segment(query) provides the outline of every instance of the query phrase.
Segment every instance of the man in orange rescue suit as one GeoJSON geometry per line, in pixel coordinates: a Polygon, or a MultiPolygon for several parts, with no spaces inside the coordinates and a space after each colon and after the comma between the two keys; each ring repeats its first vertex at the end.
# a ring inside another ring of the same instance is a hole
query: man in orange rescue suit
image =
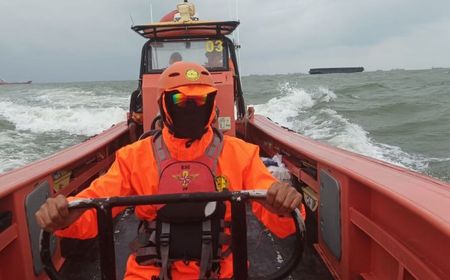
{"type": "MultiPolygon", "coordinates": [[[[260,221],[279,237],[284,238],[296,230],[290,218],[284,216],[300,206],[302,197],[292,186],[279,182],[272,176],[259,158],[259,148],[236,138],[222,135],[211,126],[215,116],[215,97],[217,92],[210,73],[203,67],[197,64],[186,62],[177,62],[167,68],[162,74],[159,81],[160,96],[159,104],[164,123],[164,127],[160,133],[136,142],[117,151],[115,160],[108,172],[93,182],[89,187],[78,194],[76,198],[83,198],[173,193],[187,191],[221,191],[225,188],[231,191],[255,189],[267,189],[267,200],[263,203],[253,203],[252,209],[260,221]]],[[[186,261],[186,256],[182,257],[167,256],[163,249],[155,250],[156,243],[148,242],[142,248],[138,248],[128,259],[125,279],[165,279],[231,278],[232,274],[232,255],[223,253],[229,245],[225,244],[211,250],[203,248],[170,248],[177,251],[197,250],[199,261],[186,261]],[[207,261],[203,259],[204,254],[210,256],[207,261]],[[211,265],[211,259],[219,259],[211,265]]],[[[83,239],[92,238],[97,235],[96,217],[93,210],[78,210],[67,212],[68,201],[75,198],[59,195],[46,201],[35,215],[40,226],[46,231],[55,232],[57,236],[83,239]]],[[[170,230],[170,243],[177,235],[187,241],[180,243],[188,247],[196,237],[182,232],[177,234],[175,226],[165,227],[165,221],[155,225],[161,215],[189,215],[195,211],[193,205],[188,209],[180,209],[178,205],[169,211],[161,212],[167,206],[140,206],[135,208],[135,213],[139,219],[144,220],[148,231],[160,226],[160,230],[155,230],[161,237],[163,232],[170,230]]],[[[231,210],[228,203],[224,204],[222,214],[223,223],[210,223],[200,222],[201,232],[205,231],[205,225],[214,236],[218,234],[213,228],[218,228],[217,224],[224,224],[231,219],[231,210]]],[[[117,215],[122,209],[115,208],[112,215],[117,215]]],[[[221,229],[226,236],[230,229],[221,229]]],[[[205,213],[206,207],[200,212],[205,213]]]]}

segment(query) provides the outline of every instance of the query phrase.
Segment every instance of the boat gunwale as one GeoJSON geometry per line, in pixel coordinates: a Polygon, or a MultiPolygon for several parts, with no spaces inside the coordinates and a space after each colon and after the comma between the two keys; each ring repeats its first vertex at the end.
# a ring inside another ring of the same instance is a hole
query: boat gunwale
{"type": "Polygon", "coordinates": [[[83,142],[66,148],[47,157],[24,166],[7,172],[0,175],[0,198],[4,197],[26,185],[36,181],[50,174],[59,170],[63,167],[71,164],[105,146],[113,140],[128,132],[128,127],[126,122],[120,122],[112,127],[90,138],[83,142]]]}
{"type": "Polygon", "coordinates": [[[450,236],[450,213],[441,206],[450,200],[450,185],[444,182],[401,167],[352,152],[328,145],[309,138],[292,131],[289,131],[263,116],[259,115],[255,115],[249,122],[267,134],[271,134],[270,131],[276,129],[278,134],[283,136],[282,144],[293,150],[300,152],[304,155],[323,164],[345,173],[348,177],[364,183],[364,184],[395,201],[409,210],[417,214],[422,218],[446,234],[450,236]],[[367,171],[369,168],[380,173],[390,172],[389,176],[368,176],[367,172],[363,172],[363,169],[367,171]],[[402,180],[388,182],[389,178],[403,176],[402,180]],[[418,180],[424,182],[418,187],[418,180]],[[420,200],[425,194],[427,198],[420,200]],[[343,160],[349,162],[342,164],[343,160]],[[442,201],[443,203],[436,203],[436,201],[442,201]]]}

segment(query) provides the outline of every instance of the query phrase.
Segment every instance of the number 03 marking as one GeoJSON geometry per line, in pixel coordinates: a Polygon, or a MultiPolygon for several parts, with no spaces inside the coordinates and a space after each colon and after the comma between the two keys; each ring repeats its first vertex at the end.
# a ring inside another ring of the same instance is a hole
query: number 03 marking
{"type": "Polygon", "coordinates": [[[214,52],[214,51],[218,52],[222,52],[223,50],[223,41],[219,40],[214,41],[210,40],[206,42],[206,51],[209,52],[214,52]]]}

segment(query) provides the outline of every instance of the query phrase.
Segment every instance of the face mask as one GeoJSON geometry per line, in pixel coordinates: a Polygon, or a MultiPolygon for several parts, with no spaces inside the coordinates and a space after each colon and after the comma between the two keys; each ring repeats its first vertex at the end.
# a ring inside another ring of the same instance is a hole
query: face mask
{"type": "Polygon", "coordinates": [[[176,138],[189,139],[195,140],[200,139],[207,130],[207,126],[212,112],[212,106],[213,108],[215,94],[209,94],[203,105],[200,105],[194,100],[189,99],[183,103],[183,106],[175,105],[172,92],[169,94],[165,94],[165,104],[173,123],[172,126],[173,133],[176,138]]]}

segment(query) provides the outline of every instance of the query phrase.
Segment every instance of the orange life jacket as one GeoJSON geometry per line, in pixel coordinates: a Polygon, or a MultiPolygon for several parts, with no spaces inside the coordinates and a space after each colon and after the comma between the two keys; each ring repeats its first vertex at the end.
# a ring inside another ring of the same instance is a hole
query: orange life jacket
{"type": "MultiPolygon", "coordinates": [[[[135,250],[137,262],[142,265],[160,265],[159,280],[165,280],[170,279],[170,267],[174,260],[183,260],[184,262],[195,261],[199,263],[200,270],[199,279],[216,277],[220,268],[221,252],[221,246],[230,238],[226,238],[224,217],[225,209],[223,202],[195,202],[163,205],[157,205],[157,214],[156,221],[146,221],[141,224],[138,237],[133,243],[139,245],[135,250]],[[189,242],[186,242],[186,236],[189,236],[189,242]]],[[[153,139],[153,149],[159,172],[159,181],[158,194],[188,193],[197,192],[216,192],[215,179],[218,156],[222,150],[222,134],[216,130],[213,139],[203,155],[193,160],[187,161],[180,161],[172,158],[160,134],[156,134],[153,139]]]]}
{"type": "MultiPolygon", "coordinates": [[[[116,158],[108,172],[94,181],[89,187],[70,199],[136,195],[149,195],[158,193],[159,179],[159,172],[153,150],[152,138],[147,138],[122,148],[116,152],[116,158]]],[[[241,140],[237,138],[225,135],[223,139],[223,147],[217,162],[217,178],[231,191],[254,189],[267,189],[276,181],[264,165],[259,156],[259,147],[241,140]]],[[[194,142],[189,149],[185,147],[186,139],[176,139],[165,127],[162,132],[163,139],[172,158],[182,161],[188,161],[199,157],[204,154],[214,136],[211,127],[201,139],[194,142]]],[[[283,238],[291,234],[296,230],[291,218],[284,218],[270,212],[257,203],[253,203],[253,212],[257,218],[277,236],[283,238]]],[[[88,210],[76,222],[67,228],[56,232],[57,236],[83,239],[92,238],[97,235],[96,215],[94,210],[88,210]]],[[[135,255],[131,255],[128,260],[125,279],[149,279],[153,276],[158,276],[160,272],[159,266],[140,266],[135,259],[135,255]]],[[[174,262],[172,269],[172,279],[197,279],[199,274],[199,267],[192,263],[185,265],[182,261],[174,262]]],[[[140,219],[149,220],[155,219],[157,209],[153,206],[140,206],[135,208],[135,213],[140,219]]],[[[228,255],[221,263],[221,276],[227,278],[232,277],[232,255],[228,255]]],[[[231,211],[227,204],[225,220],[231,220],[231,211]]],[[[113,216],[119,213],[124,209],[118,207],[113,209],[113,216]]]]}

